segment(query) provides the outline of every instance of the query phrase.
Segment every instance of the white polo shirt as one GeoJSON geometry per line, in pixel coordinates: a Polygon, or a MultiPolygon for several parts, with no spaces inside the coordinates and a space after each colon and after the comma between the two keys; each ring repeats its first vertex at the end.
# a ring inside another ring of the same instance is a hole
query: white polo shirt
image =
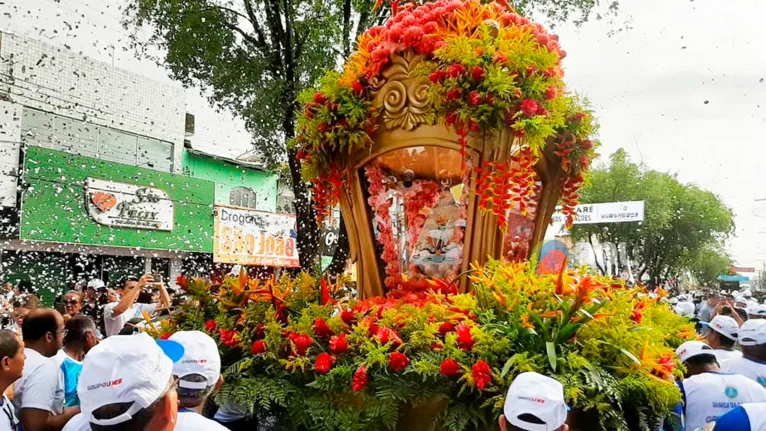
{"type": "Polygon", "coordinates": [[[104,322],[106,337],[116,335],[120,332],[127,322],[136,317],[143,317],[142,312],[144,309],[151,316],[157,308],[157,304],[151,304],[135,303],[123,313],[117,316],[114,316],[114,309],[120,302],[113,302],[104,306],[104,322]]]}
{"type": "Polygon", "coordinates": [[[227,428],[215,421],[207,418],[196,412],[190,410],[179,408],[177,422],[174,431],[228,431],[227,428]]]}
{"type": "Polygon", "coordinates": [[[52,358],[45,357],[36,351],[29,348],[24,349],[26,357],[21,378],[14,383],[14,398],[13,403],[18,415],[23,408],[43,410],[55,414],[62,414],[64,405],[64,392],[63,379],[55,362],[52,358]]]}
{"type": "Polygon", "coordinates": [[[18,419],[15,413],[15,409],[12,403],[4,393],[0,399],[0,430],[14,430],[19,423],[18,419]]]}
{"type": "Polygon", "coordinates": [[[715,421],[720,417],[744,403],[766,402],[766,389],[746,376],[716,372],[708,372],[693,376],[679,383],[684,401],[684,417],[687,430],[695,430],[715,421]]]}
{"type": "Polygon", "coordinates": [[[725,362],[733,359],[740,358],[743,356],[742,352],[737,350],[733,350],[715,349],[714,352],[720,366],[725,362]]]}

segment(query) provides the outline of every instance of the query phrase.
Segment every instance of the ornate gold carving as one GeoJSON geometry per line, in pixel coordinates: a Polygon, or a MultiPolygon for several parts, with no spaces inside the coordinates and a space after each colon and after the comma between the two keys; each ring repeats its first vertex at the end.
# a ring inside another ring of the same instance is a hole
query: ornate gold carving
{"type": "Polygon", "coordinates": [[[421,124],[432,122],[433,115],[427,96],[429,85],[428,77],[413,74],[413,69],[425,59],[421,56],[409,51],[401,55],[394,56],[390,65],[383,71],[381,79],[372,83],[376,104],[383,107],[383,120],[386,128],[391,129],[399,127],[409,132],[421,124]]]}

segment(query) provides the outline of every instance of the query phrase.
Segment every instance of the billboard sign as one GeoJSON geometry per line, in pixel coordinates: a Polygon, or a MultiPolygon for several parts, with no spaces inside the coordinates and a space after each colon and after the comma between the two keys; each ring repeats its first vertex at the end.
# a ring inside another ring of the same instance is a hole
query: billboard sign
{"type": "Polygon", "coordinates": [[[300,263],[296,243],[296,216],[257,211],[243,208],[223,206],[216,206],[215,214],[214,257],[214,262],[247,265],[271,266],[276,267],[299,267],[300,263]]]}
{"type": "MultiPolygon", "coordinates": [[[[644,220],[645,201],[628,201],[626,202],[616,202],[592,204],[581,204],[576,207],[577,213],[574,220],[574,224],[622,223],[625,222],[640,222],[644,220]]],[[[564,215],[559,212],[554,212],[552,219],[553,223],[564,224],[566,219],[564,215]]]]}

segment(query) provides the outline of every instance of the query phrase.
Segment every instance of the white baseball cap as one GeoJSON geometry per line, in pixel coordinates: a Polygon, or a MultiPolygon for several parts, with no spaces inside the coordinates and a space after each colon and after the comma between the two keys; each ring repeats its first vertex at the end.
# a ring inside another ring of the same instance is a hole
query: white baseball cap
{"type": "Polygon", "coordinates": [[[739,327],[736,321],[732,317],[720,315],[716,315],[710,322],[706,324],[709,328],[730,339],[736,341],[738,337],[739,327]]]}
{"type": "Polygon", "coordinates": [[[105,287],[105,286],[104,282],[100,279],[96,278],[91,280],[87,283],[87,287],[89,288],[93,288],[95,290],[105,287]]]}
{"type": "Polygon", "coordinates": [[[182,345],[184,349],[184,353],[180,360],[173,364],[173,374],[181,379],[179,382],[179,387],[190,389],[204,389],[217,383],[220,377],[221,365],[220,354],[215,341],[211,337],[204,333],[199,331],[180,331],[173,334],[169,339],[182,345]],[[183,380],[183,377],[192,374],[198,374],[206,377],[206,382],[191,382],[183,380]]]}
{"type": "Polygon", "coordinates": [[[567,408],[564,398],[564,393],[562,384],[553,379],[534,372],[526,372],[516,377],[509,388],[505,401],[503,412],[507,421],[513,425],[529,431],[553,431],[558,429],[566,423],[567,415],[567,408]],[[543,424],[527,422],[518,418],[523,415],[531,415],[541,420],[543,424]]]}
{"type": "Polygon", "coordinates": [[[709,345],[704,342],[700,341],[687,341],[682,344],[677,348],[676,353],[678,357],[681,362],[685,362],[690,359],[696,356],[703,355],[711,355],[715,356],[715,351],[709,345]]]}
{"type": "Polygon", "coordinates": [[[90,423],[105,426],[123,423],[132,419],[133,415],[157,401],[168,390],[173,374],[173,361],[180,359],[183,355],[183,347],[176,342],[164,340],[155,341],[146,332],[132,335],[117,335],[109,337],[91,349],[85,357],[77,388],[82,414],[90,423]],[[93,416],[93,412],[100,407],[118,403],[134,403],[126,412],[113,418],[98,419],[93,416]]]}
{"type": "Polygon", "coordinates": [[[739,338],[739,344],[743,346],[754,346],[766,344],[766,319],[751,319],[743,323],[740,329],[739,338]]]}

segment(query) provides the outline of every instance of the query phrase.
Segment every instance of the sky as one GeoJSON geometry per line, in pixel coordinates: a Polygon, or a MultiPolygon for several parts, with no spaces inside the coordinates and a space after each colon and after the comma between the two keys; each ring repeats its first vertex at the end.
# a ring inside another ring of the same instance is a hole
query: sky
{"type": "MultiPolygon", "coordinates": [[[[601,128],[599,134],[602,159],[623,146],[634,160],[656,170],[676,173],[681,180],[715,192],[735,213],[736,235],[728,241],[727,248],[739,265],[761,268],[766,262],[766,207],[766,190],[766,141],[766,56],[758,42],[762,39],[762,17],[766,16],[766,2],[759,0],[716,1],[712,0],[624,0],[617,22],[593,21],[578,28],[565,24],[554,29],[568,55],[564,63],[568,88],[587,97],[595,109],[601,128]],[[627,21],[629,28],[611,35],[627,21]]],[[[160,81],[171,82],[165,70],[146,60],[138,60],[127,46],[128,34],[119,24],[123,0],[0,0],[0,30],[45,41],[55,45],[66,45],[83,54],[160,81]]],[[[198,88],[186,89],[187,111],[196,115],[196,133],[192,139],[196,148],[226,156],[236,156],[250,149],[249,137],[241,121],[211,109],[198,88]]]]}

